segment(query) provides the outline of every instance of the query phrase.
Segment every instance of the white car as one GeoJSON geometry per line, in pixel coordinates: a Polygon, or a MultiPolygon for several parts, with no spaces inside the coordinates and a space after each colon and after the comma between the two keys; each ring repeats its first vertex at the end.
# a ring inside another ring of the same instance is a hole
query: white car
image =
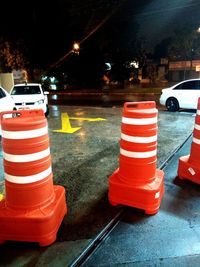
{"type": "Polygon", "coordinates": [[[43,110],[45,115],[47,116],[49,112],[48,104],[48,100],[47,96],[48,92],[43,92],[41,84],[35,83],[26,83],[22,84],[18,84],[13,87],[10,92],[11,95],[15,103],[15,106],[18,110],[27,108],[28,109],[41,109],[43,110]]]}
{"type": "Polygon", "coordinates": [[[167,110],[172,111],[177,111],[182,108],[185,109],[197,109],[197,105],[198,99],[200,96],[200,79],[189,79],[191,80],[186,80],[176,84],[168,88],[162,90],[162,93],[160,99],[160,104],[166,106],[167,110]]]}
{"type": "Polygon", "coordinates": [[[0,112],[7,111],[11,111],[16,109],[15,106],[15,104],[12,98],[8,92],[1,87],[0,88],[0,112]]]}

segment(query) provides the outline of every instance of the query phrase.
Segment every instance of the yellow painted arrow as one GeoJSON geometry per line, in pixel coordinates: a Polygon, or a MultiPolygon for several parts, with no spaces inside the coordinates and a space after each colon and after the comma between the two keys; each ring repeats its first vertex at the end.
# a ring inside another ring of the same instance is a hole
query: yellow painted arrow
{"type": "Polygon", "coordinates": [[[80,129],[82,128],[80,127],[73,127],[71,126],[69,118],[67,113],[62,113],[61,116],[61,126],[62,128],[58,130],[53,130],[53,132],[68,133],[73,133],[79,130],[80,129]]]}
{"type": "Polygon", "coordinates": [[[70,120],[74,120],[85,121],[89,121],[93,122],[98,121],[103,121],[107,119],[101,118],[83,118],[73,117],[69,117],[70,120]]]}

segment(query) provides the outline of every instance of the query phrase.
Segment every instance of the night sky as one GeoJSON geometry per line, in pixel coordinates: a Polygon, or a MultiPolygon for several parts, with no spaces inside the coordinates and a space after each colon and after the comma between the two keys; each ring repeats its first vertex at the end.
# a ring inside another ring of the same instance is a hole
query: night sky
{"type": "Polygon", "coordinates": [[[82,41],[82,48],[95,38],[101,33],[109,34],[108,30],[113,30],[117,27],[124,26],[121,30],[124,43],[130,38],[135,38],[135,34],[145,37],[150,48],[163,39],[170,35],[171,29],[180,27],[185,23],[192,23],[196,25],[200,24],[200,0],[172,0],[168,1],[164,0],[101,0],[97,1],[91,0],[57,0],[52,2],[45,0],[35,0],[33,1],[4,1],[1,7],[0,24],[0,37],[7,38],[14,40],[21,39],[25,41],[28,48],[29,54],[33,61],[49,66],[58,60],[70,50],[74,41],[82,41]]]}

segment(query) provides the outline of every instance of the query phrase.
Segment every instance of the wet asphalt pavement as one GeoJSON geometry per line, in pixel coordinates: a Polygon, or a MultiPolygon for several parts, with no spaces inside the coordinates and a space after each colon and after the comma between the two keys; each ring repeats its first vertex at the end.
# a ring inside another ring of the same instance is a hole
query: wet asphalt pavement
{"type": "Polygon", "coordinates": [[[51,105],[64,105],[87,106],[108,107],[112,107],[114,106],[119,107],[119,106],[123,107],[124,102],[137,101],[146,101],[148,98],[148,101],[155,101],[159,109],[165,109],[159,103],[160,94],[156,93],[133,93],[134,89],[133,92],[128,92],[124,93],[123,91],[119,92],[114,91],[114,92],[93,91],[81,92],[69,92],[53,94],[55,93],[53,92],[50,93],[48,98],[51,105]]]}
{"type": "MultiPolygon", "coordinates": [[[[66,198],[69,211],[62,224],[59,230],[57,241],[49,247],[41,248],[36,244],[16,242],[8,242],[0,246],[0,266],[69,266],[71,262],[75,259],[106,224],[118,213],[120,207],[114,207],[109,204],[107,195],[108,191],[108,178],[118,166],[120,132],[122,109],[122,105],[109,107],[95,106],[97,107],[89,106],[53,105],[51,101],[50,112],[48,120],[51,153],[54,178],[54,184],[59,184],[65,187],[67,193],[66,198]],[[62,128],[63,132],[54,132],[62,128]],[[61,117],[63,113],[65,117],[61,117]],[[63,128],[67,124],[67,128],[63,128]]],[[[161,166],[164,161],[178,148],[193,131],[194,121],[194,113],[190,112],[182,112],[170,113],[162,110],[159,111],[158,132],[158,143],[157,166],[161,166]]],[[[1,171],[1,192],[3,189],[3,168],[1,171]]],[[[144,217],[138,224],[141,229],[146,227],[143,223],[144,217]]],[[[170,220],[177,220],[174,214],[170,220]]],[[[101,266],[100,263],[90,266],[101,266]]],[[[172,192],[177,190],[172,186],[172,192]]],[[[136,211],[131,209],[131,215],[136,211]]],[[[161,209],[167,209],[163,205],[161,209]]],[[[168,178],[167,183],[171,183],[168,178]]],[[[169,204],[165,201],[165,205],[169,204]]]]}
{"type": "Polygon", "coordinates": [[[147,266],[162,266],[166,267],[170,266],[177,267],[199,266],[200,256],[200,233],[199,220],[200,186],[187,180],[181,180],[177,177],[178,161],[181,156],[190,153],[191,137],[184,145],[173,157],[164,168],[165,176],[165,194],[159,212],[154,216],[148,216],[136,209],[131,208],[127,208],[118,223],[106,239],[102,241],[95,251],[82,266],[86,267],[89,266],[116,266],[120,267],[125,266],[129,267],[134,266],[140,267],[147,266]]]}

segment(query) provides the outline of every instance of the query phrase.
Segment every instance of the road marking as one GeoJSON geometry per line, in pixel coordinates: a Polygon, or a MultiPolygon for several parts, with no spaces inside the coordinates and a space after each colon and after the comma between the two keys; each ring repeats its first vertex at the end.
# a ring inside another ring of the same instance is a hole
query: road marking
{"type": "Polygon", "coordinates": [[[67,113],[62,113],[61,116],[61,126],[62,128],[58,130],[53,130],[53,132],[68,133],[73,133],[79,130],[80,129],[82,128],[80,127],[72,127],[70,123],[69,117],[67,113]]]}
{"type": "Polygon", "coordinates": [[[87,121],[95,122],[98,121],[103,121],[107,119],[102,118],[83,118],[73,117],[69,117],[70,120],[74,120],[87,121]]]}
{"type": "Polygon", "coordinates": [[[68,133],[74,133],[82,128],[80,127],[72,127],[70,121],[71,120],[86,121],[93,122],[100,121],[104,121],[107,119],[101,118],[89,118],[69,117],[67,113],[61,113],[61,124],[62,128],[57,130],[53,130],[53,132],[68,133]]]}

